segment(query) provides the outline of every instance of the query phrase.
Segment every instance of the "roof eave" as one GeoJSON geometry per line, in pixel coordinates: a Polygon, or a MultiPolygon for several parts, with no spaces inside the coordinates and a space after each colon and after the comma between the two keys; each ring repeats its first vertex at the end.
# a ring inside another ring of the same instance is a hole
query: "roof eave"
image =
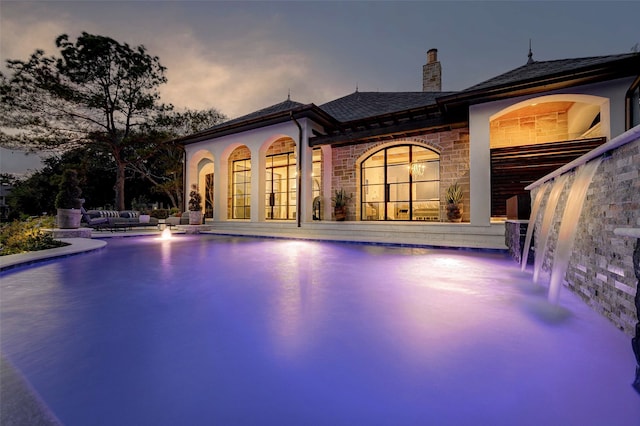
{"type": "Polygon", "coordinates": [[[176,140],[180,144],[187,145],[234,134],[282,123],[291,120],[292,115],[296,118],[302,118],[307,117],[317,122],[323,126],[333,126],[337,125],[337,121],[323,111],[314,104],[308,104],[288,110],[281,111],[267,115],[231,124],[227,126],[223,124],[215,128],[202,131],[176,140]]]}
{"type": "Polygon", "coordinates": [[[337,134],[315,136],[308,141],[311,147],[324,145],[339,146],[347,145],[357,143],[387,140],[400,137],[410,137],[427,133],[431,133],[450,130],[468,126],[468,121],[454,122],[450,122],[446,121],[441,118],[429,118],[424,120],[404,122],[400,124],[384,127],[342,131],[337,134]]]}

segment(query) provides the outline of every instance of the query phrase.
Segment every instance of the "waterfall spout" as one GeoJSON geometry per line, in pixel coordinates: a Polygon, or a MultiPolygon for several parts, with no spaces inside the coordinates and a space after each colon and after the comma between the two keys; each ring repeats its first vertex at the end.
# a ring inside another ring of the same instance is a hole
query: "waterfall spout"
{"type": "Polygon", "coordinates": [[[585,197],[594,175],[603,158],[599,157],[586,164],[579,169],[576,174],[575,180],[570,190],[560,225],[554,258],[549,289],[548,298],[550,303],[557,304],[559,296],[561,285],[568,267],[570,257],[580,216],[582,211],[585,197]]]}
{"type": "Polygon", "coordinates": [[[534,265],[533,281],[537,283],[547,248],[548,239],[559,197],[563,190],[568,176],[566,174],[558,177],[554,183],[549,196],[545,209],[539,236],[538,240],[536,242],[536,249],[534,265]]]}
{"type": "Polygon", "coordinates": [[[535,225],[535,223],[538,213],[541,204],[548,187],[548,183],[545,183],[539,190],[535,198],[531,212],[526,234],[524,248],[522,258],[521,270],[524,271],[527,265],[529,252],[531,246],[531,242],[535,225]]]}

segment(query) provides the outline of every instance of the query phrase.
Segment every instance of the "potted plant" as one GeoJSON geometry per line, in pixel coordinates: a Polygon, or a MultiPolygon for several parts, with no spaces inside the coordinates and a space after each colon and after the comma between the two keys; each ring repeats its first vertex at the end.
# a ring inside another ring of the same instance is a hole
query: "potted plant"
{"type": "Polygon", "coordinates": [[[462,222],[463,205],[462,201],[463,197],[463,191],[457,182],[448,187],[446,194],[447,207],[447,217],[449,221],[454,222],[462,222]]]}
{"type": "Polygon", "coordinates": [[[334,213],[336,221],[345,221],[347,214],[347,203],[351,198],[344,189],[338,189],[340,190],[335,190],[335,194],[332,198],[334,209],[334,213]]]}
{"type": "Polygon", "coordinates": [[[60,229],[76,229],[80,227],[81,219],[81,209],[83,200],[80,197],[82,192],[79,186],[77,171],[73,169],[66,169],[63,174],[62,179],[59,185],[59,191],[55,200],[55,205],[57,209],[57,224],[60,229]]]}
{"type": "Polygon", "coordinates": [[[202,198],[195,184],[194,183],[191,187],[189,203],[189,225],[200,225],[202,222],[202,198]]]}

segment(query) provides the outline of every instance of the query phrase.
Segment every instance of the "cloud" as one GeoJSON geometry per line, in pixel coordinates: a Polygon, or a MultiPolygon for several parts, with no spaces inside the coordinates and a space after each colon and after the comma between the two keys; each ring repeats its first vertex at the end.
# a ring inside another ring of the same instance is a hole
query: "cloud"
{"type": "Polygon", "coordinates": [[[290,90],[293,99],[303,103],[318,102],[316,86],[325,84],[326,80],[321,78],[322,71],[308,53],[293,48],[285,43],[265,39],[259,40],[256,34],[239,39],[229,40],[217,40],[215,45],[208,45],[193,34],[183,30],[179,36],[173,38],[165,43],[160,57],[163,64],[168,68],[167,75],[169,82],[162,90],[162,99],[179,107],[186,107],[200,109],[215,107],[231,118],[237,117],[285,100],[290,90]]]}
{"type": "MultiPolygon", "coordinates": [[[[2,59],[2,72],[6,71],[5,61],[8,59],[15,59],[26,60],[37,49],[42,49],[49,55],[55,51],[55,40],[57,36],[64,33],[69,26],[64,17],[52,18],[45,18],[34,15],[26,14],[19,19],[2,19],[0,27],[0,56],[2,59]]],[[[8,13],[3,9],[3,14],[8,13]]]]}
{"type": "Polygon", "coordinates": [[[72,19],[64,10],[53,10],[43,6],[28,10],[13,2],[10,12],[2,20],[2,58],[25,59],[37,48],[43,48],[48,55],[56,53],[54,41],[59,34],[68,33],[72,41],[82,31],[108,36],[133,46],[144,44],[150,54],[158,56],[162,65],[166,66],[168,83],[160,87],[162,102],[173,104],[177,108],[205,109],[214,107],[231,118],[237,117],[285,100],[290,91],[292,99],[304,103],[321,103],[345,94],[345,86],[339,83],[339,76],[326,70],[312,54],[294,46],[285,39],[279,38],[266,27],[255,27],[238,31],[210,34],[199,32],[187,22],[167,19],[146,21],[133,25],[106,17],[99,21],[83,19],[77,16],[72,19]]]}

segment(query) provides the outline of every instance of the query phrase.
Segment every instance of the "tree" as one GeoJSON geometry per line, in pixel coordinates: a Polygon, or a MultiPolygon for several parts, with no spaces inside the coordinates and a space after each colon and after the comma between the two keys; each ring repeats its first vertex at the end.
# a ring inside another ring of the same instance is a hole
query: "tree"
{"type": "Polygon", "coordinates": [[[132,161],[128,167],[153,184],[156,191],[165,194],[169,199],[173,207],[182,208],[184,198],[183,181],[183,166],[184,148],[174,139],[207,129],[223,122],[227,117],[214,108],[205,110],[192,110],[188,109],[183,112],[171,111],[157,116],[153,123],[147,125],[140,135],[139,146],[147,145],[146,151],[141,150],[137,151],[141,154],[139,161],[132,161]]]}
{"type": "Polygon", "coordinates": [[[65,33],[56,39],[59,57],[48,57],[39,49],[26,61],[8,60],[7,64],[12,73],[10,78],[0,74],[0,144],[34,149],[55,147],[65,149],[89,145],[109,155],[115,163],[116,173],[114,189],[117,209],[125,209],[125,172],[129,165],[151,155],[146,145],[139,150],[141,125],[152,121],[156,115],[171,109],[159,103],[158,87],[166,82],[165,69],[156,56],[150,56],[144,46],[131,47],[107,37],[83,33],[73,44],[65,33]]]}

